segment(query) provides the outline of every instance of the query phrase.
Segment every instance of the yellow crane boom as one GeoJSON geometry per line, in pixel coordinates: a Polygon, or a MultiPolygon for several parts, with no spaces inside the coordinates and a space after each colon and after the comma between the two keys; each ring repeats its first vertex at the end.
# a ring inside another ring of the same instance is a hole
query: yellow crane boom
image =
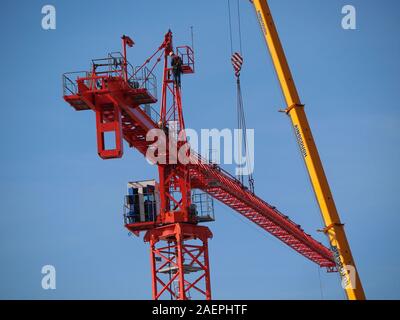
{"type": "Polygon", "coordinates": [[[264,36],[271,55],[286,102],[286,107],[285,112],[290,117],[302,155],[306,165],[308,172],[325,225],[324,231],[328,237],[342,281],[342,285],[346,293],[349,300],[361,300],[365,299],[365,295],[345,233],[344,226],[341,222],[335,204],[311,130],[304,110],[304,106],[301,102],[281,43],[268,5],[266,0],[250,0],[253,4],[264,36]]]}

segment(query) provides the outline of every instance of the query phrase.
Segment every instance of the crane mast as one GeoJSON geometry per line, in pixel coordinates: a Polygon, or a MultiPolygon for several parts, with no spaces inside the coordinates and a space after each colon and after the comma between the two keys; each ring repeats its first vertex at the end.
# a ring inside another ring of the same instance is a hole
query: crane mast
{"type": "Polygon", "coordinates": [[[301,153],[308,171],[311,183],[325,224],[324,233],[328,236],[338,270],[342,279],[342,285],[349,300],[364,300],[365,296],[358,272],[350,248],[344,229],[344,225],[341,221],[327,180],[319,154],[302,104],[286,58],[271,12],[266,0],[253,0],[252,2],[272,59],[286,102],[286,106],[285,113],[290,117],[301,153]]]}

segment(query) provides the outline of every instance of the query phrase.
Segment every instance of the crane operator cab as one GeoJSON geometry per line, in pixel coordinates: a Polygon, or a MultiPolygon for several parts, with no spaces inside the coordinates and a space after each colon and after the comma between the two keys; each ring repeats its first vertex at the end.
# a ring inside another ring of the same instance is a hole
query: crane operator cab
{"type": "Polygon", "coordinates": [[[160,207],[160,199],[155,180],[145,180],[147,181],[129,182],[128,185],[128,193],[125,197],[124,206],[124,215],[125,225],[134,225],[141,226],[145,229],[146,226],[154,224],[160,207]]]}
{"type": "MultiPolygon", "coordinates": [[[[144,180],[146,181],[129,182],[124,202],[124,222],[126,227],[133,232],[145,231],[146,230],[151,229],[156,225],[157,217],[160,211],[160,196],[158,188],[158,185],[155,180],[144,180]]],[[[193,189],[192,192],[192,202],[189,209],[191,214],[196,217],[193,219],[199,223],[211,222],[215,220],[214,213],[214,205],[213,200],[208,194],[197,189],[193,189]]]]}

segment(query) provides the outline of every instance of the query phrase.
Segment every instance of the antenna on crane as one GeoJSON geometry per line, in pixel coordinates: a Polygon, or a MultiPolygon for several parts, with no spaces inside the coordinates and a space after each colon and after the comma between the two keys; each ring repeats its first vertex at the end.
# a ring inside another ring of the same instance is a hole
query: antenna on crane
{"type": "Polygon", "coordinates": [[[194,52],[194,27],[192,26],[190,27],[191,37],[191,47],[194,52]]]}

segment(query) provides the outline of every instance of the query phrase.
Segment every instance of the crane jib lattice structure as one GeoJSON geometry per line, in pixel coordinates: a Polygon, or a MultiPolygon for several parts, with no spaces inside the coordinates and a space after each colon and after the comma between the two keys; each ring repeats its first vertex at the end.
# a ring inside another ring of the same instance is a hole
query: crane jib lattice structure
{"type": "MultiPolygon", "coordinates": [[[[155,216],[151,219],[137,221],[125,220],[125,227],[133,233],[145,232],[144,240],[150,243],[153,299],[158,299],[168,294],[172,299],[190,299],[190,291],[195,291],[206,299],[211,299],[210,270],[208,251],[208,240],[213,236],[208,227],[199,225],[200,220],[192,211],[191,190],[198,189],[225,204],[305,257],[330,271],[336,271],[335,262],[332,252],[305,232],[296,224],[271,205],[259,198],[234,177],[215,164],[204,160],[191,149],[188,154],[197,160],[187,164],[177,163],[158,164],[159,181],[156,185],[160,199],[160,204],[155,216]]],[[[165,129],[171,121],[177,122],[178,132],[185,132],[180,86],[174,81],[170,65],[171,53],[180,57],[182,74],[194,73],[194,53],[190,46],[173,47],[171,30],[169,31],[158,49],[140,66],[134,67],[127,61],[126,48],[135,44],[128,36],[122,36],[123,53],[115,52],[109,54],[106,58],[92,60],[91,71],[67,73],[63,75],[64,98],[76,111],[91,110],[96,114],[97,143],[99,156],[104,159],[120,158],[123,154],[123,140],[145,156],[153,141],[146,141],[146,134],[153,129],[165,129]],[[158,64],[163,64],[163,73],[160,111],[156,112],[151,106],[157,102],[155,69],[158,64]],[[105,135],[112,132],[114,139],[113,148],[107,149],[105,135]]],[[[186,141],[175,141],[176,145],[186,141]]]]}

